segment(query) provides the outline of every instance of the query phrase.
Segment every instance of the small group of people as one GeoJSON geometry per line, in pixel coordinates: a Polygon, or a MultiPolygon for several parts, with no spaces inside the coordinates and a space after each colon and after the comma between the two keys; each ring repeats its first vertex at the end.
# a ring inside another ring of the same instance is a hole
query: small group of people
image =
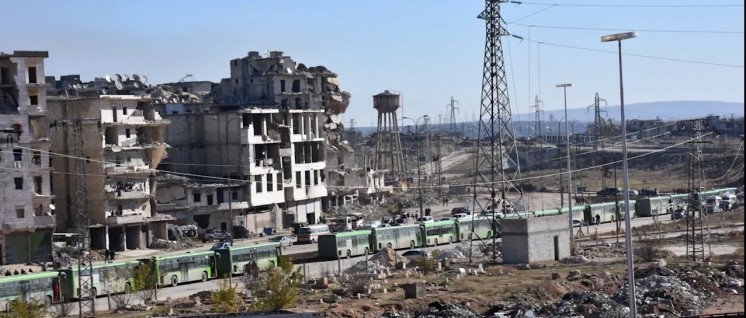
{"type": "Polygon", "coordinates": [[[104,252],[104,260],[106,263],[113,262],[115,258],[115,251],[113,250],[106,249],[104,252]]]}
{"type": "Polygon", "coordinates": [[[12,273],[8,270],[5,271],[4,276],[9,276],[20,275],[29,273],[33,273],[33,271],[30,267],[27,272],[25,269],[21,269],[20,273],[17,269],[12,273]]]}

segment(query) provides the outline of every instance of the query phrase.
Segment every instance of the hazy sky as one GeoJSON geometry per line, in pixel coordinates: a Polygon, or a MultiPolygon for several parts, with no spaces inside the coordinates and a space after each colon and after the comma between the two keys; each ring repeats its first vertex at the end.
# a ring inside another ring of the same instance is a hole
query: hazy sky
{"type": "MultiPolygon", "coordinates": [[[[248,51],[279,50],[308,65],[324,65],[338,74],[343,88],[353,96],[345,120],[354,118],[361,127],[371,125],[375,114],[371,96],[386,89],[404,92],[404,116],[412,117],[428,114],[433,117],[447,113],[446,105],[452,95],[459,103],[459,120],[479,113],[484,43],[484,22],[476,18],[483,8],[485,1],[461,0],[292,1],[288,0],[254,1],[76,1],[0,0],[4,29],[0,43],[0,51],[27,50],[49,50],[46,70],[48,75],[80,74],[84,80],[113,73],[146,74],[152,83],[176,81],[186,74],[194,74],[193,80],[217,81],[229,75],[229,59],[245,56],[248,51]]],[[[727,67],[624,56],[625,103],[677,100],[708,100],[744,102],[744,7],[661,8],[576,6],[570,4],[684,5],[744,4],[733,0],[695,1],[691,0],[623,1],[538,0],[521,4],[504,4],[501,11],[508,22],[542,11],[515,23],[537,26],[530,28],[531,40],[563,45],[616,52],[616,43],[600,43],[600,36],[621,31],[557,29],[539,26],[641,30],[639,38],[623,42],[623,52],[652,56],[736,65],[742,67],[727,67]],[[686,31],[731,31],[740,33],[656,32],[651,30],[686,31]],[[542,3],[558,3],[554,7],[542,3]]],[[[510,23],[507,29],[526,40],[506,38],[504,44],[509,90],[513,112],[525,113],[540,92],[546,110],[562,108],[562,92],[554,84],[571,81],[567,96],[569,107],[584,107],[591,104],[596,91],[612,105],[619,104],[617,55],[529,42],[529,27],[510,23]]]]}

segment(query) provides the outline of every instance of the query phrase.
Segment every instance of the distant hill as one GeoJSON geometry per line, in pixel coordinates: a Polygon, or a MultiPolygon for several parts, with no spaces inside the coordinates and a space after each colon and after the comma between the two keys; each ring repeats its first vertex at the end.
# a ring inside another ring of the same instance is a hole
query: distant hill
{"type": "MultiPolygon", "coordinates": [[[[744,103],[712,101],[664,101],[660,102],[637,103],[625,105],[625,116],[627,120],[634,119],[652,119],[659,118],[666,121],[703,117],[709,114],[730,117],[732,113],[736,117],[744,117],[744,103]]],[[[567,110],[569,119],[581,122],[589,122],[593,121],[593,110],[585,108],[572,108],[567,110]]],[[[616,105],[612,106],[602,107],[608,113],[602,114],[606,118],[612,118],[617,124],[620,120],[620,107],[616,105]]],[[[550,121],[550,114],[556,121],[564,117],[564,109],[557,110],[545,111],[543,116],[545,121],[550,121]]],[[[524,114],[526,113],[512,116],[515,122],[519,121],[526,122],[533,118],[533,114],[524,114]]],[[[359,131],[364,135],[368,135],[376,131],[376,127],[354,127],[359,131]]],[[[582,132],[584,128],[584,124],[578,124],[574,132],[582,132]]],[[[431,125],[432,129],[437,129],[438,125],[431,125]]],[[[443,130],[449,130],[444,124],[443,130]]]]}

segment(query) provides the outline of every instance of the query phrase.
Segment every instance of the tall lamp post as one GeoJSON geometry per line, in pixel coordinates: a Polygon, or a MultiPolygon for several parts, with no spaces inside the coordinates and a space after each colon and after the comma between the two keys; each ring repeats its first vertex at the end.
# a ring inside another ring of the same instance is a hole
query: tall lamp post
{"type": "Polygon", "coordinates": [[[421,180],[421,172],[420,159],[419,161],[420,155],[420,143],[418,142],[419,130],[419,121],[423,118],[423,123],[427,122],[428,115],[424,115],[416,119],[416,120],[409,117],[402,117],[402,120],[410,120],[414,123],[415,129],[415,143],[417,144],[416,149],[416,165],[418,181],[418,191],[419,199],[418,197],[419,205],[419,216],[422,217],[424,216],[423,211],[423,202],[421,180]]]}
{"type": "MultiPolygon", "coordinates": [[[[232,187],[232,179],[229,172],[228,182],[229,190],[228,196],[229,210],[228,215],[229,213],[229,231],[228,231],[231,235],[231,242],[235,236],[234,229],[234,221],[232,205],[233,190],[232,187]]],[[[229,138],[229,127],[231,122],[235,120],[242,120],[241,116],[229,119],[226,123],[225,128],[225,134],[228,159],[229,160],[230,156],[229,145],[230,147],[229,138]]],[[[239,154],[239,165],[235,166],[240,169],[241,156],[239,154]]],[[[239,176],[241,173],[239,170],[239,176]]]]}
{"type": "Polygon", "coordinates": [[[570,154],[570,136],[568,128],[568,121],[567,106],[566,91],[567,87],[572,87],[572,83],[562,83],[555,86],[563,89],[564,103],[565,130],[566,140],[566,149],[567,179],[567,190],[568,194],[567,198],[568,204],[568,211],[570,231],[570,238],[571,254],[574,254],[574,234],[573,230],[572,195],[572,181],[570,154]]]}
{"type": "Polygon", "coordinates": [[[604,36],[600,37],[602,42],[618,42],[619,79],[620,87],[620,104],[621,122],[622,138],[623,190],[624,199],[625,237],[627,262],[628,282],[628,305],[630,309],[630,317],[635,318],[637,313],[636,311],[633,256],[633,249],[632,245],[630,217],[629,198],[628,170],[626,136],[626,124],[624,110],[624,101],[622,63],[621,41],[634,38],[638,36],[639,32],[626,32],[604,36]]]}

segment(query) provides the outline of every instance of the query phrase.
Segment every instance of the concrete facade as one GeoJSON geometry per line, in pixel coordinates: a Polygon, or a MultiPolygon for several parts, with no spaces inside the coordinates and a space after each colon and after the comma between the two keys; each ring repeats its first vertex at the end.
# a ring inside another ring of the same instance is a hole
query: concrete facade
{"type": "Polygon", "coordinates": [[[154,221],[154,196],[156,192],[155,171],[166,152],[165,129],[168,122],[152,109],[150,98],[134,95],[101,95],[90,97],[73,98],[57,97],[50,100],[50,119],[54,132],[52,140],[52,152],[65,155],[54,160],[53,168],[61,174],[54,180],[54,193],[57,199],[58,228],[75,233],[76,194],[77,182],[75,175],[77,159],[75,145],[76,133],[83,139],[83,154],[87,161],[85,165],[86,177],[86,200],[91,227],[92,248],[99,249],[107,248],[119,251],[148,247],[153,235],[149,224],[154,221]],[[82,126],[79,131],[72,127],[78,123],[82,126]]]}
{"type": "Polygon", "coordinates": [[[519,219],[511,218],[505,218],[501,220],[502,230],[502,244],[503,264],[526,264],[550,261],[557,261],[570,256],[570,230],[566,215],[556,215],[558,216],[532,217],[519,219]]]}
{"type": "Polygon", "coordinates": [[[49,261],[51,256],[51,235],[54,231],[55,223],[52,207],[52,195],[50,185],[50,172],[49,141],[46,129],[47,125],[47,99],[45,89],[45,81],[44,60],[49,56],[47,51],[15,51],[11,54],[0,53],[0,139],[0,217],[0,264],[6,264],[49,261]]]}

